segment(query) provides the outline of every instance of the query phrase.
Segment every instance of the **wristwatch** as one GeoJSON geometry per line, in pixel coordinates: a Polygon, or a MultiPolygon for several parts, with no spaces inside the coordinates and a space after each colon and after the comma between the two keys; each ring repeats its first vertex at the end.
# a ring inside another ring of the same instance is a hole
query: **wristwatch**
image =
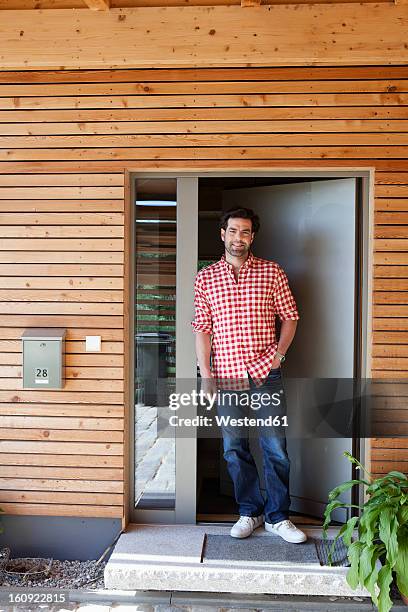
{"type": "Polygon", "coordinates": [[[276,356],[279,358],[281,364],[282,363],[284,362],[286,358],[284,354],[283,354],[278,351],[276,351],[275,356],[276,356]]]}

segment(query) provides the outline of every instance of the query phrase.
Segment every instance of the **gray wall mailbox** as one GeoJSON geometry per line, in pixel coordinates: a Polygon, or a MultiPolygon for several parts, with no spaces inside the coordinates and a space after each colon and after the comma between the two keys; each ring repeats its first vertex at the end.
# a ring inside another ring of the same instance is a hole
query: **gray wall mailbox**
{"type": "Polygon", "coordinates": [[[36,329],[29,329],[24,332],[21,337],[22,341],[23,359],[23,388],[52,389],[62,388],[64,383],[64,362],[66,329],[58,328],[38,328],[36,329]]]}

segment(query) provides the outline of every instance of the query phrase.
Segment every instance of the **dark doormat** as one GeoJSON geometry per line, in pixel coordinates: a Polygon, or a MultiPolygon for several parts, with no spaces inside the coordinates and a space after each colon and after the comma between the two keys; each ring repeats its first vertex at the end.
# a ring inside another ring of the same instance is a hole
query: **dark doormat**
{"type": "Polygon", "coordinates": [[[290,544],[278,536],[273,536],[251,537],[243,539],[232,538],[231,536],[207,534],[204,550],[203,558],[203,562],[228,561],[232,562],[237,561],[242,561],[254,563],[314,563],[320,565],[314,540],[310,538],[305,542],[300,544],[290,544]]]}
{"type": "Polygon", "coordinates": [[[331,561],[331,565],[339,567],[340,566],[346,567],[350,566],[347,554],[347,548],[341,536],[337,540],[332,551],[333,539],[329,539],[325,540],[321,539],[315,539],[316,548],[320,563],[323,567],[329,565],[329,552],[332,556],[331,561]]]}

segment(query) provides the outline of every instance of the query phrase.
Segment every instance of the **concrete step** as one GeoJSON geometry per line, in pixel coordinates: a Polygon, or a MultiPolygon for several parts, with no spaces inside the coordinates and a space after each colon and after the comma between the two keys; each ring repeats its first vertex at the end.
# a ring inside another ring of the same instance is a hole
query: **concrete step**
{"type": "MultiPolygon", "coordinates": [[[[130,524],[126,532],[121,535],[105,568],[104,576],[105,588],[123,590],[186,591],[221,593],[305,595],[360,597],[369,597],[369,593],[364,589],[351,590],[345,579],[348,568],[323,566],[318,562],[297,563],[289,562],[263,562],[227,560],[207,561],[203,553],[206,534],[229,535],[230,525],[156,525],[130,524]]],[[[277,537],[259,528],[249,537],[258,539],[261,547],[263,538],[277,537]]],[[[321,529],[309,528],[304,530],[309,537],[321,538],[321,529]]],[[[334,537],[335,529],[329,536],[334,537]]]]}

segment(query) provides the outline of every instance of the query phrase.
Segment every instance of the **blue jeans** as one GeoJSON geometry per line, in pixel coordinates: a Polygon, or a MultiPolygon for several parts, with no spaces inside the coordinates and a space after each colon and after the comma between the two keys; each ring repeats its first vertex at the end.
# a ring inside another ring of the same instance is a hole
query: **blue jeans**
{"type": "MultiPolygon", "coordinates": [[[[255,462],[249,447],[249,437],[243,428],[233,428],[222,425],[224,456],[234,487],[235,498],[239,508],[240,516],[256,516],[264,514],[266,522],[275,523],[289,518],[290,497],[289,492],[289,480],[290,462],[286,447],[286,438],[281,428],[274,434],[274,427],[262,427],[257,430],[259,442],[262,452],[266,494],[266,501],[261,494],[259,477],[255,462]]],[[[241,407],[241,403],[233,405],[233,401],[223,399],[225,392],[221,392],[221,400],[217,408],[219,414],[228,414],[232,417],[238,417],[243,416],[244,412],[251,417],[259,417],[264,418],[269,415],[279,415],[286,414],[286,402],[282,384],[280,367],[270,371],[267,378],[261,387],[256,388],[253,381],[249,375],[250,390],[236,393],[246,393],[251,397],[255,393],[269,393],[280,392],[280,405],[278,409],[269,406],[260,408],[255,412],[241,407]]]]}

